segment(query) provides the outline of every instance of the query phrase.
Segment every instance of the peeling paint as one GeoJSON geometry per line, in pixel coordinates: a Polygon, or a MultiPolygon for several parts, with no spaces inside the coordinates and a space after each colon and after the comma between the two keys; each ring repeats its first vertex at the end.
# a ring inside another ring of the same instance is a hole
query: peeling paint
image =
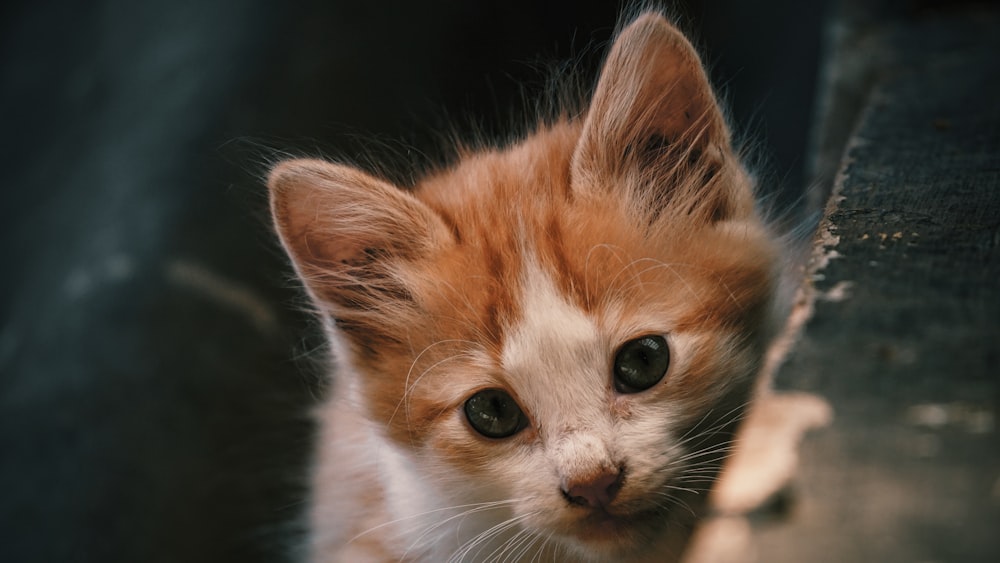
{"type": "Polygon", "coordinates": [[[850,298],[850,289],[854,286],[854,282],[850,281],[841,281],[836,283],[833,287],[825,291],[817,291],[816,299],[829,302],[839,302],[850,298]]]}

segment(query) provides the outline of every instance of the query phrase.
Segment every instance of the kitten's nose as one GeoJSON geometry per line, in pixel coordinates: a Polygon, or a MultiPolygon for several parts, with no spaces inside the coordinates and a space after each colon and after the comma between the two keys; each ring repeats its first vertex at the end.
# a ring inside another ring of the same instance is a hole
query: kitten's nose
{"type": "Polygon", "coordinates": [[[591,476],[577,481],[569,481],[562,486],[562,493],[568,501],[574,504],[596,508],[603,508],[611,503],[622,486],[623,474],[621,470],[616,469],[602,472],[595,476],[591,476]]]}

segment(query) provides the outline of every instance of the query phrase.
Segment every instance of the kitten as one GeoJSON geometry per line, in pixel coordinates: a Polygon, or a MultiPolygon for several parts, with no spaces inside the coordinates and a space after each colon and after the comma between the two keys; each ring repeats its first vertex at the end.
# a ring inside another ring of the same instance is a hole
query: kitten
{"type": "Polygon", "coordinates": [[[679,558],[747,403],[767,345],[776,328],[777,243],[755,209],[751,183],[731,145],[730,134],[698,56],[684,36],[657,13],[647,11],[624,28],[613,42],[587,110],[543,125],[514,145],[466,152],[457,163],[403,190],[352,166],[308,159],[279,162],[269,177],[273,216],[280,238],[328,330],[337,367],[329,399],[319,413],[321,427],[310,516],[310,561],[667,561],[679,558]]]}

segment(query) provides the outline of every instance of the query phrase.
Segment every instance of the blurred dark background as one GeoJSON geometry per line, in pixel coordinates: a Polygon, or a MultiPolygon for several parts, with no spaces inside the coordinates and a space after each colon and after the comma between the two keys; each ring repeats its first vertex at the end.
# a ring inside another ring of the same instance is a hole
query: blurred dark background
{"type": "MultiPolygon", "coordinates": [[[[0,10],[2,162],[0,169],[0,508],[0,560],[7,562],[94,561],[277,561],[295,544],[311,438],[308,411],[323,391],[320,342],[268,223],[263,176],[267,163],[282,154],[320,154],[424,164],[440,153],[442,130],[505,132],[524,103],[544,87],[547,64],[570,59],[591,79],[620,11],[619,2],[549,1],[383,3],[243,0],[125,2],[7,1],[0,10]]],[[[668,6],[703,51],[740,134],[755,145],[759,171],[777,201],[792,202],[800,196],[825,2],[690,0],[668,6]]]]}

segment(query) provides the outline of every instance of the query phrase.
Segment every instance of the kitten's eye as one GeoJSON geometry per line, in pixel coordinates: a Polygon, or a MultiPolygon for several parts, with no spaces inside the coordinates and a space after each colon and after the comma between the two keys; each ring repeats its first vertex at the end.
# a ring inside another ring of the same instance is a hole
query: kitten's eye
{"type": "Polygon", "coordinates": [[[666,372],[670,361],[670,350],[664,337],[656,335],[649,335],[626,342],[617,352],[614,362],[614,374],[616,390],[622,393],[636,393],[650,388],[662,379],[666,372]]]}
{"type": "Polygon", "coordinates": [[[523,412],[513,398],[503,390],[497,389],[488,389],[478,392],[472,396],[465,402],[464,409],[466,417],[473,428],[482,435],[492,438],[505,438],[513,435],[527,426],[527,419],[523,412]]]}

